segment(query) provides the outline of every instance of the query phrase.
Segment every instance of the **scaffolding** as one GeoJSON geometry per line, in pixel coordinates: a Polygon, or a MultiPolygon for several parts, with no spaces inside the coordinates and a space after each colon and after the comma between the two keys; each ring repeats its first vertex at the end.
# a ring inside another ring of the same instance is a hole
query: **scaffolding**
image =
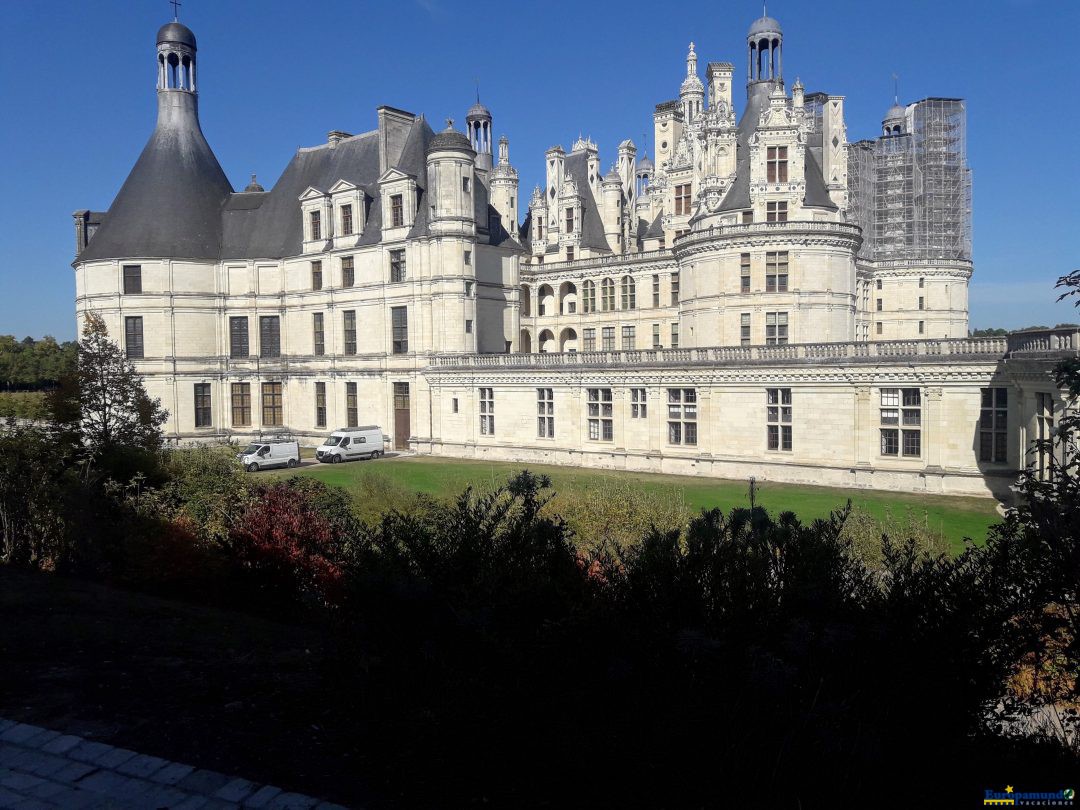
{"type": "Polygon", "coordinates": [[[860,255],[867,260],[971,260],[971,175],[966,160],[966,112],[964,102],[958,99],[928,98],[910,105],[906,108],[904,132],[853,144],[849,153],[850,218],[863,228],[864,241],[860,255]]]}

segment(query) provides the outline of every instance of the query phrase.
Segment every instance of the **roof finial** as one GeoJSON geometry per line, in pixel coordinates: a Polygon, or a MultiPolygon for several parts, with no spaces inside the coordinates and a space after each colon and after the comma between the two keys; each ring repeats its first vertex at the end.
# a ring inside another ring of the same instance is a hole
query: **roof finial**
{"type": "Polygon", "coordinates": [[[476,92],[476,101],[478,105],[480,103],[479,86],[479,82],[478,78],[475,78],[476,92]]]}
{"type": "Polygon", "coordinates": [[[445,119],[446,121],[448,131],[453,129],[454,122],[454,119],[449,117],[445,119]]]}
{"type": "Polygon", "coordinates": [[[174,21],[178,21],[178,8],[183,4],[178,0],[168,0],[173,7],[174,15],[174,21]]]}
{"type": "Polygon", "coordinates": [[[898,105],[898,74],[894,72],[892,75],[894,82],[894,104],[898,105]]]}

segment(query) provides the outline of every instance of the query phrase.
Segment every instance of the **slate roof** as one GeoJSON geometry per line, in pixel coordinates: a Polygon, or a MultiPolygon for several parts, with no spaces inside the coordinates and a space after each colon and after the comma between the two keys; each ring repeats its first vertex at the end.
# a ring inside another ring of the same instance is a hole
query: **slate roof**
{"type": "Polygon", "coordinates": [[[220,255],[222,242],[222,211],[233,190],[199,127],[196,97],[188,92],[158,93],[158,122],[150,138],[96,233],[79,257],[80,261],[119,258],[166,258],[215,259],[220,255]]]}
{"type": "Polygon", "coordinates": [[[571,152],[565,159],[564,168],[565,176],[574,178],[579,192],[583,199],[583,213],[580,246],[596,250],[611,251],[605,236],[603,222],[588,178],[587,151],[571,152]]]}

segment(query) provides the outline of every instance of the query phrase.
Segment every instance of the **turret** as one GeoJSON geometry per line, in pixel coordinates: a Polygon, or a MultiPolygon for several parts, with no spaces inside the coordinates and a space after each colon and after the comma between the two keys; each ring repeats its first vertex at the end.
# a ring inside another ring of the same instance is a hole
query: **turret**
{"type": "Polygon", "coordinates": [[[782,83],[782,29],[778,21],[768,16],[763,16],[755,21],[750,27],[747,38],[748,56],[748,86],[756,82],[768,81],[782,83]]]}
{"type": "Polygon", "coordinates": [[[468,111],[466,117],[466,127],[471,147],[476,153],[476,168],[489,171],[492,167],[492,115],[489,109],[480,102],[478,96],[477,101],[468,111]]]}
{"type": "Polygon", "coordinates": [[[606,240],[613,253],[621,253],[623,248],[622,234],[623,220],[623,180],[617,166],[613,166],[602,182],[602,192],[601,196],[603,221],[606,240]]]}
{"type": "Polygon", "coordinates": [[[504,135],[499,139],[498,156],[498,162],[491,173],[490,186],[490,198],[491,204],[499,213],[503,228],[512,235],[517,234],[518,173],[510,164],[508,138],[504,135]]]}
{"type": "Polygon", "coordinates": [[[427,192],[429,204],[432,208],[430,227],[433,233],[475,236],[475,193],[474,162],[476,154],[467,137],[453,128],[453,120],[447,119],[447,129],[431,137],[427,151],[427,192]]]}
{"type": "Polygon", "coordinates": [[[222,227],[221,208],[233,190],[200,129],[198,114],[197,44],[194,33],[176,20],[159,28],[156,41],[155,67],[156,73],[157,121],[154,131],[93,239],[89,240],[79,260],[137,257],[180,257],[192,259],[210,259],[220,257],[222,227]]]}
{"type": "Polygon", "coordinates": [[[697,58],[693,42],[690,42],[686,64],[686,76],[680,88],[680,100],[683,111],[683,117],[686,123],[690,123],[697,119],[703,111],[704,103],[704,87],[697,74],[697,58]]]}

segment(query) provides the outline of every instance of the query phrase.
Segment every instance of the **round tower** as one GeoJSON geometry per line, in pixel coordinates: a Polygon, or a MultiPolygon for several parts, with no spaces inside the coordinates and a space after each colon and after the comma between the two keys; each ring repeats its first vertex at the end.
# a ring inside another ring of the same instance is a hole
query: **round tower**
{"type": "Polygon", "coordinates": [[[882,135],[887,136],[900,135],[906,133],[906,111],[904,107],[898,104],[898,100],[894,98],[894,105],[890,107],[883,118],[882,127],[882,135]]]}
{"type": "Polygon", "coordinates": [[[488,170],[492,169],[492,116],[490,110],[480,102],[478,97],[476,102],[468,111],[466,117],[466,127],[471,148],[476,152],[476,165],[478,169],[488,170]]]}
{"type": "Polygon", "coordinates": [[[782,83],[782,46],[783,38],[782,29],[778,21],[768,16],[763,16],[755,21],[750,27],[747,38],[748,52],[748,83],[767,81],[782,83]]]}
{"type": "Polygon", "coordinates": [[[434,233],[475,236],[475,216],[474,161],[477,155],[466,136],[453,128],[453,120],[447,119],[447,128],[430,139],[427,151],[427,194],[431,220],[430,227],[434,233]]]}
{"type": "Polygon", "coordinates": [[[158,78],[157,87],[159,91],[172,90],[193,93],[197,92],[196,69],[196,54],[197,48],[195,36],[191,30],[176,20],[164,25],[159,29],[157,37],[158,78]]]}
{"type": "Polygon", "coordinates": [[[517,232],[518,174],[515,168],[509,164],[509,142],[505,135],[499,139],[498,162],[491,173],[490,186],[490,203],[499,213],[503,227],[511,236],[515,236],[517,232]]]}
{"type": "Polygon", "coordinates": [[[652,179],[654,167],[646,152],[640,161],[637,162],[635,175],[636,191],[635,196],[639,199],[644,197],[652,179]]]}
{"type": "Polygon", "coordinates": [[[621,253],[623,249],[622,238],[622,228],[623,180],[617,166],[613,166],[602,182],[601,211],[604,224],[605,237],[611,250],[615,253],[621,253]]]}

